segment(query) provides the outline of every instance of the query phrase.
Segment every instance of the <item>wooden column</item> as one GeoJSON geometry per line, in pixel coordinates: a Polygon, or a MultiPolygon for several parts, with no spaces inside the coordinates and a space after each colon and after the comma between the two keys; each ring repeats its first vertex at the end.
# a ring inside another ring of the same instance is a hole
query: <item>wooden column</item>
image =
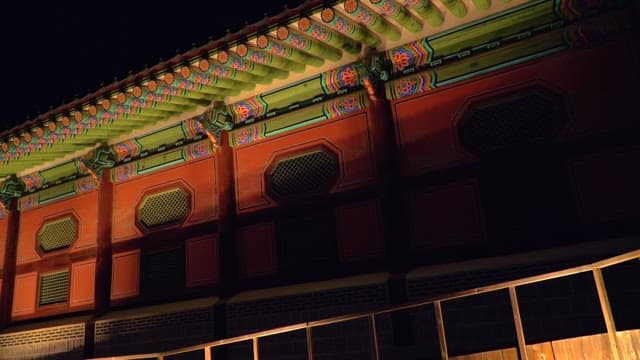
{"type": "Polygon", "coordinates": [[[111,287],[112,263],[112,249],[111,245],[112,225],[113,197],[113,184],[110,179],[110,169],[104,169],[100,180],[98,212],[97,248],[95,282],[94,299],[95,303],[94,310],[94,318],[103,314],[108,310],[110,301],[111,287]]]}
{"type": "Polygon", "coordinates": [[[306,331],[306,340],[307,356],[307,360],[314,360],[313,339],[313,328],[307,326],[306,331]]]}
{"type": "MultiPolygon", "coordinates": [[[[222,132],[216,151],[216,176],[218,187],[218,201],[219,217],[217,230],[219,237],[219,258],[220,274],[219,295],[221,299],[214,307],[214,338],[219,339],[228,337],[226,322],[226,301],[232,297],[237,291],[237,262],[235,219],[235,201],[233,153],[229,143],[227,132],[222,132]]],[[[226,347],[214,347],[214,357],[216,359],[226,359],[226,347]]]]}
{"type": "Polygon", "coordinates": [[[441,360],[448,360],[448,348],[446,339],[446,335],[444,325],[442,310],[440,301],[434,301],[434,310],[436,319],[436,323],[439,340],[441,356],[441,360]]]}
{"type": "Polygon", "coordinates": [[[0,259],[4,263],[2,277],[2,290],[0,298],[0,330],[6,328],[9,324],[11,320],[11,316],[16,270],[16,265],[17,247],[19,228],[20,214],[17,208],[17,199],[12,199],[7,216],[8,227],[7,225],[5,256],[4,259],[0,259]]]}
{"type": "MultiPolygon", "coordinates": [[[[369,114],[371,118],[369,123],[375,159],[377,165],[379,188],[384,225],[384,235],[387,257],[387,269],[391,275],[388,282],[389,299],[390,305],[396,305],[404,303],[408,300],[406,289],[406,274],[410,266],[408,230],[409,226],[401,183],[401,179],[397,160],[394,128],[390,104],[384,96],[383,84],[379,83],[375,90],[375,96],[369,96],[370,105],[369,114]]],[[[398,345],[408,345],[414,343],[414,339],[409,311],[395,311],[390,314],[392,321],[394,343],[398,345]]]]}
{"type": "Polygon", "coordinates": [[[616,327],[613,315],[611,309],[607,292],[603,276],[601,269],[597,268],[593,270],[593,274],[601,307],[604,318],[613,359],[616,360],[620,360],[621,358],[617,342],[616,327]]]}
{"type": "Polygon", "coordinates": [[[228,137],[226,133],[222,133],[219,146],[216,151],[217,161],[217,174],[216,174],[218,186],[218,202],[219,214],[218,230],[220,238],[221,284],[221,296],[224,298],[232,295],[236,292],[237,274],[237,261],[235,231],[235,201],[234,178],[233,156],[228,137]]]}
{"type": "Polygon", "coordinates": [[[518,343],[518,348],[520,356],[520,360],[528,360],[526,348],[526,344],[524,336],[524,332],[520,313],[519,304],[517,296],[516,288],[513,286],[509,287],[509,292],[511,303],[512,310],[517,337],[518,343]]]}

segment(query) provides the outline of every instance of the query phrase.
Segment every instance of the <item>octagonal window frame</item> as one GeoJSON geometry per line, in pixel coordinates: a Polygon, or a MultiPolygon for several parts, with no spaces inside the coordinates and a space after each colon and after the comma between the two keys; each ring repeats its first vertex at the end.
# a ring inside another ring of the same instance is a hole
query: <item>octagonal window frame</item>
{"type": "Polygon", "coordinates": [[[313,145],[300,148],[284,153],[274,155],[263,172],[263,176],[265,185],[265,193],[271,200],[277,203],[286,203],[303,201],[311,199],[312,200],[329,193],[336,187],[343,175],[343,171],[341,161],[341,157],[338,151],[322,141],[313,145]],[[271,174],[280,163],[307,155],[320,151],[328,155],[334,160],[336,167],[336,173],[327,184],[316,191],[290,196],[274,196],[275,192],[273,189],[272,178],[271,174]]]}
{"type": "Polygon", "coordinates": [[[173,228],[182,227],[191,215],[193,211],[194,201],[194,190],[185,183],[181,181],[178,181],[167,184],[163,184],[162,186],[149,189],[144,192],[135,206],[135,224],[138,229],[144,233],[151,233],[173,228]],[[188,209],[184,216],[180,220],[156,226],[150,227],[143,223],[140,218],[140,211],[143,205],[148,198],[154,195],[172,190],[175,189],[179,189],[188,196],[188,209]]]}
{"type": "Polygon", "coordinates": [[[476,109],[504,102],[504,98],[522,98],[532,94],[538,94],[547,98],[555,97],[561,100],[562,110],[564,117],[564,121],[559,128],[555,130],[555,134],[551,139],[551,144],[555,143],[571,122],[572,116],[568,99],[565,93],[551,84],[537,80],[535,81],[499,89],[483,94],[477,95],[467,99],[458,112],[453,126],[456,148],[466,154],[475,158],[492,158],[498,156],[505,151],[515,151],[519,154],[525,154],[537,151],[539,145],[546,147],[546,143],[542,141],[538,144],[533,143],[525,146],[505,146],[496,150],[485,152],[479,152],[469,148],[463,143],[461,131],[462,127],[468,124],[472,121],[476,109]]]}
{"type": "Polygon", "coordinates": [[[41,223],[38,229],[35,234],[35,241],[34,243],[36,251],[41,257],[49,256],[61,253],[61,252],[70,251],[78,240],[80,236],[81,230],[81,223],[79,218],[77,214],[72,211],[61,213],[44,219],[41,223]],[[69,217],[74,223],[76,227],[76,233],[74,239],[70,242],[68,246],[63,247],[52,250],[46,251],[41,247],[39,237],[46,225],[60,220],[69,217]]]}

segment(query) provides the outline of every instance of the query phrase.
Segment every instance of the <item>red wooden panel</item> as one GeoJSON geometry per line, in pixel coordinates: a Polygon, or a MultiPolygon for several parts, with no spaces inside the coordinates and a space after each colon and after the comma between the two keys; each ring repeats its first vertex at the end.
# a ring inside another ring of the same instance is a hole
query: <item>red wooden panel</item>
{"type": "Polygon", "coordinates": [[[385,250],[383,240],[383,230],[380,205],[378,200],[369,200],[338,207],[336,210],[336,219],[338,243],[340,258],[341,262],[346,262],[376,257],[384,254],[385,250]]]}
{"type": "Polygon", "coordinates": [[[373,180],[375,171],[371,141],[368,134],[369,126],[369,118],[365,112],[351,116],[321,123],[262,141],[234,148],[234,159],[236,190],[236,204],[238,213],[245,213],[276,205],[266,194],[263,173],[272,160],[276,157],[320,144],[324,145],[338,152],[341,169],[341,175],[332,192],[342,191],[355,188],[373,180]]]}
{"type": "Polygon", "coordinates": [[[632,216],[640,215],[640,171],[640,148],[627,148],[593,155],[572,161],[569,166],[571,179],[578,207],[580,217],[584,222],[603,221],[632,216]]]}
{"type": "Polygon", "coordinates": [[[135,296],[139,294],[140,270],[140,250],[135,250],[113,255],[112,266],[112,274],[111,299],[117,299],[135,296]]]}
{"type": "Polygon", "coordinates": [[[215,172],[216,165],[215,156],[191,162],[153,173],[136,177],[123,183],[115,184],[113,193],[114,201],[112,222],[113,226],[112,233],[112,241],[116,242],[130,239],[141,236],[142,232],[136,225],[136,210],[139,203],[146,193],[165,188],[172,183],[177,183],[187,188],[192,192],[191,196],[192,208],[190,213],[183,225],[185,226],[216,219],[218,215],[217,204],[217,196],[215,172]]]}
{"type": "Polygon", "coordinates": [[[196,286],[217,283],[219,280],[219,271],[220,263],[218,241],[218,236],[204,236],[187,240],[186,244],[187,260],[187,277],[186,282],[187,286],[196,286]]]}
{"type": "MultiPolygon", "coordinates": [[[[7,232],[8,230],[8,220],[5,215],[5,218],[1,219],[0,220],[0,269],[4,268],[4,259],[6,248],[7,242],[6,242],[8,234],[7,232]]],[[[1,214],[0,217],[2,216],[1,214]]]]}
{"type": "Polygon", "coordinates": [[[503,93],[530,85],[544,86],[563,95],[566,100],[569,122],[558,141],[563,141],[613,128],[621,128],[638,125],[634,117],[629,115],[627,109],[634,108],[634,100],[627,84],[630,74],[638,74],[633,66],[627,45],[624,41],[608,43],[597,48],[565,52],[530,62],[518,67],[490,74],[424,94],[397,100],[392,102],[397,141],[404,172],[408,174],[415,174],[449,168],[474,160],[473,156],[468,154],[460,148],[456,132],[457,120],[464,115],[465,107],[475,98],[490,97],[492,93],[503,93]],[[619,54],[612,58],[612,53],[619,54]]]}
{"type": "MultiPolygon", "coordinates": [[[[98,191],[93,191],[88,193],[55,202],[51,204],[24,211],[21,213],[18,239],[17,262],[19,264],[37,260],[40,258],[37,249],[37,235],[43,223],[49,220],[71,213],[76,219],[78,223],[77,239],[72,245],[70,249],[71,251],[83,249],[96,246],[97,237],[98,195],[98,191]]],[[[59,253],[57,250],[51,253],[59,253]]]]}
{"type": "Polygon", "coordinates": [[[272,222],[267,222],[244,227],[238,229],[237,234],[239,253],[239,273],[241,278],[250,278],[275,274],[277,271],[277,261],[276,248],[275,227],[272,222]]]}
{"type": "Polygon", "coordinates": [[[94,300],[96,258],[71,264],[70,295],[70,299],[69,303],[70,307],[93,304],[94,300]]]}
{"type": "Polygon", "coordinates": [[[17,275],[15,279],[14,290],[12,313],[12,317],[31,314],[35,312],[35,310],[37,295],[38,273],[36,272],[17,275]]]}
{"type": "Polygon", "coordinates": [[[479,242],[486,238],[484,219],[479,192],[479,187],[477,181],[465,181],[431,188],[415,192],[409,196],[410,220],[412,228],[412,247],[416,249],[434,249],[479,242]]]}

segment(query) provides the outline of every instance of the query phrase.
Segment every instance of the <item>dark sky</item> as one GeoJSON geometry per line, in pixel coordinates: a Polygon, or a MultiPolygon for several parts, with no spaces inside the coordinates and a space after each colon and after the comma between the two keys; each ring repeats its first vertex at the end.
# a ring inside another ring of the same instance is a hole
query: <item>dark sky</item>
{"type": "Polygon", "coordinates": [[[126,2],[87,2],[68,4],[58,1],[37,3],[26,1],[17,1],[2,5],[0,14],[0,44],[3,84],[1,100],[0,130],[4,130],[57,106],[71,101],[77,94],[81,97],[100,88],[100,83],[109,84],[117,77],[121,79],[127,76],[129,71],[137,72],[145,67],[157,64],[160,57],[166,60],[176,55],[177,48],[182,52],[191,48],[194,43],[199,46],[207,42],[211,36],[214,40],[221,37],[230,29],[234,32],[245,26],[245,21],[252,23],[262,19],[266,13],[272,16],[282,11],[285,3],[291,8],[304,2],[303,0],[227,1],[212,0],[204,2],[172,1],[140,4],[137,0],[126,2]]]}

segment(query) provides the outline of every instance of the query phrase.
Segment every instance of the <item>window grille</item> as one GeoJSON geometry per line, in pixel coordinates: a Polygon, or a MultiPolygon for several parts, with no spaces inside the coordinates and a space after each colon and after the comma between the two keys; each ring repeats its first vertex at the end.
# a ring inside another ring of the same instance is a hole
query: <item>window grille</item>
{"type": "Polygon", "coordinates": [[[138,216],[140,223],[146,227],[151,228],[181,222],[187,215],[191,206],[190,194],[180,188],[175,188],[146,196],[142,201],[139,207],[138,216]]]}
{"type": "Polygon", "coordinates": [[[269,174],[269,192],[272,198],[277,200],[301,196],[308,194],[319,193],[329,190],[339,175],[339,168],[337,158],[328,152],[321,150],[317,150],[294,157],[278,161],[269,174]]]}
{"type": "Polygon", "coordinates": [[[47,222],[43,225],[37,236],[37,240],[40,248],[45,253],[69,247],[75,240],[77,236],[77,223],[71,215],[47,222]]]}
{"type": "Polygon", "coordinates": [[[67,301],[69,289],[69,271],[67,270],[46,274],[40,276],[39,299],[39,306],[63,302],[67,301]]]}

